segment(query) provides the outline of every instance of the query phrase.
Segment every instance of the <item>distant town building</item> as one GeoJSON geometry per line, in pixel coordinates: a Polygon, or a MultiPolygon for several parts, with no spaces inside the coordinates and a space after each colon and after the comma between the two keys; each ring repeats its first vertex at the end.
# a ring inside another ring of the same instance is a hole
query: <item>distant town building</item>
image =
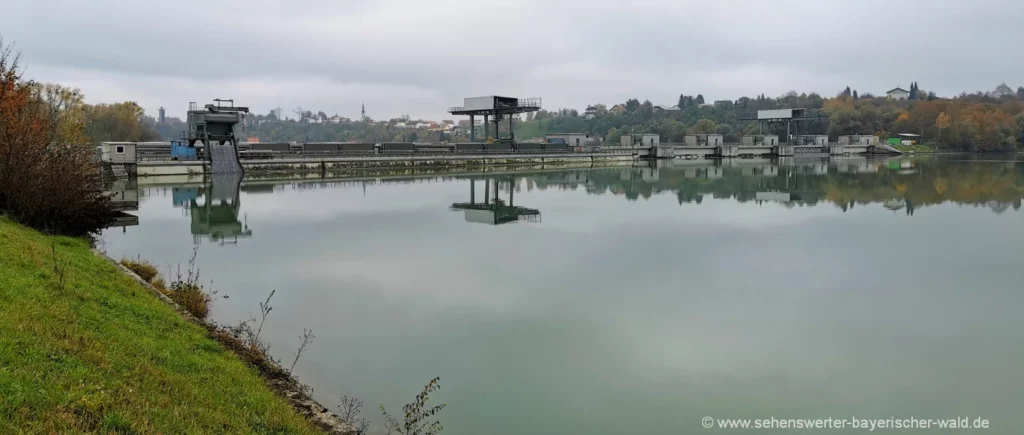
{"type": "Polygon", "coordinates": [[[893,89],[886,92],[888,98],[893,99],[900,100],[904,100],[908,99],[910,92],[899,87],[893,89]]]}
{"type": "Polygon", "coordinates": [[[626,112],[626,107],[625,105],[620,103],[621,104],[617,104],[610,109],[609,112],[616,114],[622,114],[626,112]]]}
{"type": "Polygon", "coordinates": [[[161,107],[160,106],[158,114],[159,112],[158,119],[159,123],[165,123],[166,121],[165,108],[161,107]]]}
{"type": "Polygon", "coordinates": [[[599,115],[603,114],[608,111],[602,103],[601,105],[588,105],[584,112],[582,116],[585,119],[592,119],[599,115]]]}

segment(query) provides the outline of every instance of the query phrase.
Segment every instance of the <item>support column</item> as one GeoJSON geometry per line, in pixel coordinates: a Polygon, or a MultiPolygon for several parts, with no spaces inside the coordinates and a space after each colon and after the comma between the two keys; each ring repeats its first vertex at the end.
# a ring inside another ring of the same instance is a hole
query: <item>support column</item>
{"type": "Polygon", "coordinates": [[[486,179],[485,180],[485,204],[490,204],[490,180],[486,179]]]}
{"type": "Polygon", "coordinates": [[[510,194],[509,195],[509,207],[514,206],[514,195],[515,183],[514,179],[509,181],[510,194]]]}
{"type": "Polygon", "coordinates": [[[475,180],[471,178],[470,183],[470,194],[471,192],[470,204],[475,204],[475,180]]]}
{"type": "Polygon", "coordinates": [[[475,116],[471,114],[469,115],[470,119],[470,142],[475,142],[475,116]]]}
{"type": "Polygon", "coordinates": [[[488,116],[486,113],[484,116],[485,136],[484,141],[485,141],[490,137],[489,128],[489,123],[488,116]]]}
{"type": "Polygon", "coordinates": [[[514,144],[515,140],[514,132],[513,128],[514,116],[510,115],[509,116],[509,137],[510,139],[514,144]]]}

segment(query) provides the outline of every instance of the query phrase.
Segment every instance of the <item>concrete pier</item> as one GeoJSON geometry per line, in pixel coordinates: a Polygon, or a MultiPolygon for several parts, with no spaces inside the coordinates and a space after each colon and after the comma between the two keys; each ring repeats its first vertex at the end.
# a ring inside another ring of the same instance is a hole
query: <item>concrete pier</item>
{"type": "Polygon", "coordinates": [[[724,158],[738,157],[740,153],[740,147],[736,145],[722,145],[717,147],[716,152],[717,156],[724,158]]]}
{"type": "Polygon", "coordinates": [[[795,147],[792,145],[778,145],[773,148],[773,154],[780,157],[793,156],[795,153],[795,147]]]}

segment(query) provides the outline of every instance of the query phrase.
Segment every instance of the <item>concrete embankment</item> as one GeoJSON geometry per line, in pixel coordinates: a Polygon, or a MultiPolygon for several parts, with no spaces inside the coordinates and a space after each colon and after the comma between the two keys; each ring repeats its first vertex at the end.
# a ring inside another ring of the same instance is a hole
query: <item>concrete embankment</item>
{"type": "MultiPolygon", "coordinates": [[[[248,173],[261,172],[320,172],[338,170],[385,168],[461,168],[505,166],[586,167],[620,162],[631,162],[636,158],[632,152],[608,153],[534,154],[451,155],[363,156],[319,158],[287,158],[260,160],[242,160],[242,165],[248,173]]],[[[209,165],[201,161],[171,161],[139,161],[137,173],[141,177],[167,175],[185,175],[209,173],[209,165]]]]}

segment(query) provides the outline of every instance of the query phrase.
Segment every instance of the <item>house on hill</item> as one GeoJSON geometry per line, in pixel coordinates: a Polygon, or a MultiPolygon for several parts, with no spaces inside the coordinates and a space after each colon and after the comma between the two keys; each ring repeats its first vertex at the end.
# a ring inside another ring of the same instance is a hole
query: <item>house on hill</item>
{"type": "Polygon", "coordinates": [[[910,92],[899,87],[893,89],[886,92],[888,98],[893,99],[900,100],[904,100],[908,99],[910,92]]]}

